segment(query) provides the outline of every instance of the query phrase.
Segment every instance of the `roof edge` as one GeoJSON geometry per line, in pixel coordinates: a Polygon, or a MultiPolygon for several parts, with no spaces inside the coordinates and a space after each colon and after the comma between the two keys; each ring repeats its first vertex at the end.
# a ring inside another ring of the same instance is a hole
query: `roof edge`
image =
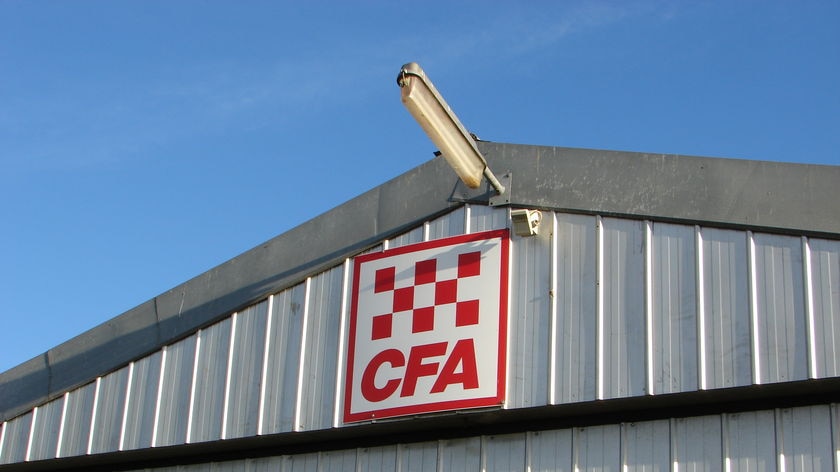
{"type": "Polygon", "coordinates": [[[480,141],[479,147],[496,174],[511,173],[511,193],[509,197],[512,205],[543,208],[562,211],[676,221],[715,226],[821,236],[837,239],[840,234],[840,213],[836,208],[836,192],[840,182],[840,166],[818,165],[660,154],[509,144],[480,141]]]}
{"type": "MultiPolygon", "coordinates": [[[[235,311],[297,283],[395,235],[469,201],[486,204],[493,191],[488,187],[473,192],[465,187],[441,158],[431,160],[198,276],[34,358],[0,374],[0,421],[9,419],[175,341],[235,311]]],[[[840,238],[840,215],[833,203],[840,176],[840,166],[828,166],[510,144],[481,141],[477,144],[496,174],[510,173],[510,205],[583,213],[684,222],[725,227],[754,228],[766,231],[840,238]]]]}

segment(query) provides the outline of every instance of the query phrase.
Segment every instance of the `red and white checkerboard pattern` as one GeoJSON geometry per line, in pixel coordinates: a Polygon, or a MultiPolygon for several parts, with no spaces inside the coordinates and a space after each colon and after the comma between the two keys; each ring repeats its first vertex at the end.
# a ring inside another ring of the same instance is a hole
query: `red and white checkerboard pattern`
{"type": "Polygon", "coordinates": [[[455,304],[455,327],[467,326],[478,324],[480,299],[459,300],[458,295],[459,280],[480,275],[481,261],[481,251],[458,254],[457,277],[438,281],[437,259],[426,260],[415,263],[413,285],[395,289],[396,266],[380,269],[375,272],[374,292],[380,294],[390,294],[393,300],[391,312],[372,317],[372,327],[371,340],[391,338],[394,316],[411,316],[411,333],[429,332],[435,330],[435,317],[439,307],[455,304]],[[434,290],[431,297],[415,298],[415,292],[419,292],[427,288],[434,290]]]}
{"type": "Polygon", "coordinates": [[[432,241],[357,257],[355,261],[345,397],[345,422],[367,419],[500,404],[504,393],[507,293],[508,231],[500,230],[432,241]],[[443,388],[431,388],[445,366],[457,366],[453,378],[473,368],[479,382],[450,383],[443,388]],[[388,398],[373,401],[362,393],[363,378],[373,382],[367,389],[374,388],[388,398]],[[408,381],[410,388],[385,389],[411,375],[412,367],[421,373],[408,381]],[[468,357],[451,359],[460,341],[459,356],[468,353],[468,357]],[[412,349],[426,353],[419,360],[412,349]]]}

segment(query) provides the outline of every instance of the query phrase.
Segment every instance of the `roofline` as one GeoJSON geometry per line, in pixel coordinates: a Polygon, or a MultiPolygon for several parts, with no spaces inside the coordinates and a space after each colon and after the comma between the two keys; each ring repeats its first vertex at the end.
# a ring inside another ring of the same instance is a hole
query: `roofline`
{"type": "Polygon", "coordinates": [[[766,411],[778,408],[801,408],[834,403],[840,391],[840,378],[824,378],[782,383],[632,397],[613,398],[515,409],[493,408],[471,410],[468,415],[459,411],[417,416],[408,421],[395,419],[357,424],[352,427],[276,433],[160,447],[153,447],[40,460],[0,465],[0,471],[103,471],[153,469],[166,466],[198,464],[352,449],[492,435],[498,435],[643,422],[766,411]]]}
{"type": "Polygon", "coordinates": [[[479,147],[498,175],[512,170],[511,205],[571,212],[693,223],[713,226],[835,238],[840,234],[840,214],[836,206],[837,189],[840,184],[840,166],[835,166],[629,152],[479,142],[479,147]]]}
{"type": "MultiPolygon", "coordinates": [[[[124,313],[0,375],[0,421],[10,419],[69,390],[119,368],[259,300],[295,284],[381,242],[467,202],[486,204],[494,193],[490,187],[472,191],[462,184],[442,159],[433,159],[124,313]]],[[[510,173],[510,205],[562,211],[689,223],[840,239],[840,214],[833,203],[840,178],[840,167],[739,160],[481,142],[478,147],[497,174],[510,173]]]]}

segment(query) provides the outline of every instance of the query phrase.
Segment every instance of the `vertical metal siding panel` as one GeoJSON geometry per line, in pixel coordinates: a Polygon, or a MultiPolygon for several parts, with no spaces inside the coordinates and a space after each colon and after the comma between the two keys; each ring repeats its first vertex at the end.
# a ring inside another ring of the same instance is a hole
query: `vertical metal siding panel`
{"type": "Polygon", "coordinates": [[[512,434],[493,436],[484,436],[483,441],[482,454],[484,461],[483,471],[488,472],[492,472],[496,471],[503,472],[515,472],[526,470],[526,433],[517,433],[512,434]]]}
{"type": "Polygon", "coordinates": [[[126,386],[128,379],[128,366],[101,378],[100,389],[98,400],[97,413],[93,427],[93,435],[91,443],[91,453],[113,452],[118,450],[126,396],[126,386]]]}
{"type": "Polygon", "coordinates": [[[653,387],[653,394],[698,390],[698,365],[696,276],[697,272],[696,264],[694,228],[689,226],[657,223],[653,225],[652,256],[652,295],[651,306],[653,333],[652,345],[653,387]]]}
{"type": "Polygon", "coordinates": [[[428,239],[431,240],[463,234],[465,233],[465,206],[460,208],[447,214],[433,220],[428,223],[428,239]]]}
{"type": "Polygon", "coordinates": [[[5,464],[23,462],[25,459],[31,430],[33,415],[31,411],[27,413],[6,422],[3,432],[4,434],[4,440],[2,454],[0,457],[0,463],[5,464]]]}
{"type": "Polygon", "coordinates": [[[162,355],[160,351],[134,362],[132,387],[127,397],[123,446],[124,450],[144,448],[151,445],[155,420],[155,413],[162,355]]]}
{"type": "Polygon", "coordinates": [[[438,442],[422,442],[420,443],[414,443],[402,444],[398,446],[398,466],[397,470],[400,472],[427,472],[436,470],[438,461],[438,442]]]}
{"type": "Polygon", "coordinates": [[[474,233],[507,228],[509,221],[509,213],[507,208],[497,208],[486,206],[476,205],[474,206],[469,206],[469,227],[467,232],[474,233]]]}
{"type": "Polygon", "coordinates": [[[194,365],[197,335],[194,335],[166,347],[166,361],[161,377],[160,394],[160,402],[158,406],[157,431],[155,431],[155,446],[165,446],[185,443],[189,411],[193,369],[194,365]]]}
{"type": "Polygon", "coordinates": [[[574,429],[573,438],[573,452],[574,468],[578,471],[619,472],[621,468],[621,462],[620,425],[605,425],[574,429]]]}
{"type": "Polygon", "coordinates": [[[512,237],[511,245],[512,259],[510,293],[511,298],[509,315],[508,378],[506,408],[515,408],[545,405],[549,402],[548,394],[551,312],[550,287],[551,253],[551,239],[550,230],[531,237],[512,237]]]}
{"type": "Polygon", "coordinates": [[[707,388],[713,389],[749,385],[752,381],[752,356],[750,332],[750,319],[746,233],[734,231],[704,228],[701,230],[703,250],[703,285],[706,331],[700,335],[705,337],[706,357],[704,361],[706,369],[707,388]]]}
{"type": "Polygon", "coordinates": [[[343,450],[320,452],[318,472],[334,472],[353,471],[357,470],[356,466],[357,462],[357,449],[347,449],[343,450]]]}
{"type": "Polygon", "coordinates": [[[255,436],[257,432],[261,378],[267,319],[268,302],[264,301],[246,309],[238,314],[237,327],[233,341],[232,364],[230,383],[230,392],[227,415],[227,429],[225,437],[230,438],[249,436],[255,436]]]}
{"type": "Polygon", "coordinates": [[[343,265],[320,274],[311,279],[311,286],[307,327],[303,337],[306,345],[301,374],[302,378],[301,403],[301,424],[295,427],[305,430],[327,429],[332,426],[335,403],[335,379],[338,374],[337,365],[343,281],[343,265]]]}
{"type": "Polygon", "coordinates": [[[597,394],[597,351],[596,314],[597,306],[596,271],[596,219],[592,216],[557,214],[557,270],[554,296],[557,308],[556,337],[557,343],[555,367],[556,391],[555,401],[559,403],[570,403],[595,399],[597,394]]]}
{"type": "Polygon", "coordinates": [[[232,318],[227,318],[201,331],[201,340],[195,368],[194,400],[191,413],[192,420],[188,442],[197,442],[221,439],[222,419],[231,330],[232,318]]]}
{"type": "Polygon", "coordinates": [[[202,472],[206,471],[213,472],[238,472],[244,469],[244,461],[238,461],[236,462],[215,462],[207,464],[198,464],[181,466],[181,470],[184,472],[202,472]]]}
{"type": "Polygon", "coordinates": [[[60,448],[57,455],[61,457],[77,456],[86,454],[90,432],[94,403],[95,383],[91,383],[70,392],[67,398],[66,413],[64,421],[63,435],[60,439],[60,448]]]}
{"type": "Polygon", "coordinates": [[[670,468],[670,428],[668,420],[660,420],[622,424],[622,440],[623,472],[667,472],[670,468]]]}
{"type": "Polygon", "coordinates": [[[546,472],[550,471],[561,472],[573,472],[572,437],[572,429],[528,432],[528,449],[527,468],[532,472],[546,472]]]}
{"type": "Polygon", "coordinates": [[[726,446],[724,453],[728,465],[727,470],[733,472],[744,471],[767,472],[776,470],[776,456],[774,412],[769,410],[724,415],[724,442],[726,446]]]}
{"type": "Polygon", "coordinates": [[[833,464],[834,466],[833,470],[835,471],[840,470],[840,404],[836,403],[832,403],[830,406],[831,414],[832,436],[833,452],[834,460],[833,464]]]}
{"type": "Polygon", "coordinates": [[[282,471],[284,463],[288,462],[288,456],[277,456],[273,457],[254,459],[249,462],[249,467],[247,470],[250,472],[273,472],[282,471]]]}
{"type": "Polygon", "coordinates": [[[603,324],[600,328],[605,341],[602,346],[603,366],[604,371],[600,374],[604,384],[601,390],[605,398],[612,398],[644,395],[646,387],[645,349],[646,341],[645,301],[644,224],[638,221],[602,218],[604,245],[602,258],[604,277],[601,281],[603,293],[603,324]]]}
{"type": "Polygon", "coordinates": [[[380,252],[384,250],[385,246],[385,244],[379,244],[377,245],[372,247],[366,250],[361,252],[360,255],[364,254],[368,254],[380,252]]]}
{"type": "Polygon", "coordinates": [[[815,354],[815,377],[819,378],[840,376],[840,241],[835,241],[812,239],[809,242],[811,253],[811,262],[812,300],[814,328],[813,350],[815,354]]]}
{"type": "Polygon", "coordinates": [[[808,375],[806,324],[804,309],[803,265],[802,248],[800,238],[755,233],[756,258],[755,262],[758,324],[758,336],[760,375],[760,383],[772,383],[806,379],[808,375]]]}
{"type": "Polygon", "coordinates": [[[397,470],[397,445],[363,448],[358,449],[357,462],[357,470],[372,472],[391,472],[397,470]]]}
{"type": "Polygon", "coordinates": [[[101,389],[101,385],[102,377],[97,377],[94,383],[94,392],[92,412],[90,421],[91,423],[86,442],[86,454],[91,454],[93,436],[96,434],[95,429],[100,405],[99,401],[101,389]]]}
{"type": "Polygon", "coordinates": [[[444,440],[440,441],[439,450],[439,472],[461,471],[475,471],[480,470],[481,454],[481,442],[480,437],[473,437],[469,438],[464,438],[444,440]]]}
{"type": "Polygon", "coordinates": [[[61,417],[64,404],[64,397],[62,396],[38,408],[37,418],[32,433],[31,446],[28,460],[32,461],[55,458],[57,449],[58,438],[60,429],[61,417]]]}
{"type": "Polygon", "coordinates": [[[720,415],[680,418],[673,420],[671,434],[671,459],[676,472],[721,472],[723,468],[722,435],[721,428],[721,419],[720,415]]]}
{"type": "Polygon", "coordinates": [[[421,226],[400,235],[388,241],[388,247],[391,249],[398,247],[422,242],[424,237],[424,228],[421,226]]]}
{"type": "Polygon", "coordinates": [[[266,391],[263,409],[263,434],[267,434],[293,431],[300,349],[303,336],[302,331],[303,306],[305,302],[305,284],[299,284],[274,296],[272,310],[272,323],[268,337],[268,352],[265,385],[266,391]]]}
{"type": "Polygon", "coordinates": [[[315,452],[316,453],[311,453],[288,456],[289,459],[283,464],[282,471],[295,472],[316,472],[318,469],[319,457],[319,453],[315,452]]]}
{"type": "Polygon", "coordinates": [[[786,472],[795,472],[831,470],[833,465],[832,454],[830,405],[816,405],[806,407],[783,409],[778,411],[776,426],[777,444],[780,459],[783,463],[778,466],[786,472]]]}
{"type": "Polygon", "coordinates": [[[349,341],[349,324],[348,326],[350,308],[353,261],[348,258],[341,267],[342,271],[341,290],[341,299],[339,317],[340,318],[338,331],[339,341],[337,348],[335,387],[334,407],[332,422],[332,427],[341,427],[343,422],[345,377],[347,362],[347,348],[349,341]]]}

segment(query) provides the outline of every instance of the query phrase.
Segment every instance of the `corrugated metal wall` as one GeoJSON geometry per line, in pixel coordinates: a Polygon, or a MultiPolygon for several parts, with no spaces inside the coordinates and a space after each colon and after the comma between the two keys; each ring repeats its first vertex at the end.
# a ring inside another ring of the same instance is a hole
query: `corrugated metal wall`
{"type": "MultiPolygon", "coordinates": [[[[512,237],[507,409],[840,376],[840,241],[807,238],[606,217],[545,212],[539,236],[528,238],[512,237]]],[[[351,259],[345,263],[308,279],[129,365],[5,423],[0,428],[0,464],[264,434],[340,427],[346,323],[351,259]]],[[[621,463],[641,454],[666,457],[659,443],[640,440],[671,430],[671,452],[684,442],[706,441],[697,432],[680,430],[675,424],[653,423],[644,431],[628,427],[577,430],[574,464],[621,463]],[[621,448],[622,456],[606,458],[600,448],[630,442],[638,446],[621,448]]],[[[468,205],[386,242],[374,250],[509,226],[509,209],[468,205]]],[[[769,420],[758,414],[724,421],[724,448],[763,454],[768,441],[730,433],[756,427],[755,434],[773,434],[765,423],[803,422],[802,418],[774,417],[771,411],[769,420]]],[[[451,449],[410,449],[411,454],[447,465],[451,449]]],[[[451,453],[451,461],[468,460],[472,453],[451,453]]],[[[482,456],[485,464],[508,460],[503,456],[482,456]]],[[[457,443],[467,450],[487,450],[484,446],[457,443]]],[[[342,455],[329,458],[343,463],[342,455]]],[[[367,461],[380,460],[360,454],[367,461]]]]}
{"type": "Polygon", "coordinates": [[[252,459],[174,467],[143,469],[150,472],[232,471],[281,471],[285,472],[324,471],[483,471],[527,471],[674,472],[771,471],[799,472],[838,470],[840,447],[837,434],[840,418],[838,404],[815,406],[609,425],[475,437],[252,459]]]}

